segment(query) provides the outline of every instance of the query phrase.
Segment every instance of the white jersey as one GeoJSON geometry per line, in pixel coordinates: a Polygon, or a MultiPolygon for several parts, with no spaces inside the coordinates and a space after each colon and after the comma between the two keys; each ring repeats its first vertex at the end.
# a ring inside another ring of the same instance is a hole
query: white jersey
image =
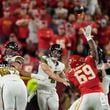
{"type": "MultiPolygon", "coordinates": [[[[38,80],[39,86],[39,88],[38,89],[50,91],[56,91],[55,86],[56,88],[56,81],[48,76],[49,75],[45,73],[42,69],[40,65],[39,64],[38,73],[39,74],[45,77],[45,79],[43,80],[38,80]]],[[[59,74],[62,73],[65,67],[65,66],[62,62],[58,61],[56,62],[58,63],[54,63],[51,58],[49,58],[45,56],[43,56],[43,59],[45,59],[46,63],[51,67],[55,74],[59,74]]]]}
{"type": "Polygon", "coordinates": [[[107,75],[104,68],[103,67],[102,65],[102,84],[104,89],[104,93],[107,95],[109,92],[110,79],[110,75],[107,75]]]}
{"type": "Polygon", "coordinates": [[[105,77],[104,75],[102,82],[104,90],[104,93],[107,95],[109,92],[110,78],[110,75],[106,75],[105,77]]]}
{"type": "Polygon", "coordinates": [[[11,108],[13,110],[16,108],[16,110],[25,110],[25,109],[27,102],[27,89],[22,79],[20,78],[19,71],[14,68],[15,67],[1,66],[0,69],[0,73],[1,77],[0,86],[2,89],[3,90],[2,95],[2,99],[4,107],[5,110],[7,109],[8,110],[11,108]],[[22,89],[22,93],[21,91],[22,89]]]}
{"type": "Polygon", "coordinates": [[[107,75],[104,68],[103,63],[101,63],[96,66],[100,69],[101,69],[102,73],[102,83],[105,95],[107,95],[109,92],[110,79],[110,75],[107,75]]]}
{"type": "Polygon", "coordinates": [[[0,74],[2,78],[1,77],[1,82],[0,84],[1,88],[3,84],[6,80],[7,83],[7,80],[20,80],[21,79],[19,75],[19,70],[18,72],[15,68],[11,67],[5,67],[7,66],[4,67],[0,67],[0,74]]]}

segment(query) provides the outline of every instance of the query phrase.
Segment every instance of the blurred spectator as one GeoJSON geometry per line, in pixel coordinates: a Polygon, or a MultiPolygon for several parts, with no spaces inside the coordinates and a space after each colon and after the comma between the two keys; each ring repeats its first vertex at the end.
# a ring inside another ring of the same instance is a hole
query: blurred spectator
{"type": "Polygon", "coordinates": [[[65,31],[66,35],[71,36],[74,34],[75,34],[75,32],[74,28],[73,28],[71,23],[66,23],[65,26],[65,31]]]}
{"type": "Polygon", "coordinates": [[[110,1],[100,0],[98,0],[99,2],[100,7],[103,14],[106,14],[110,16],[110,7],[109,9],[110,5],[110,1]]]}
{"type": "Polygon", "coordinates": [[[10,10],[12,15],[17,16],[19,12],[20,8],[20,3],[21,5],[20,0],[10,0],[9,3],[10,1],[9,5],[10,3],[10,10]]]}
{"type": "Polygon", "coordinates": [[[76,49],[77,43],[76,32],[73,27],[72,24],[68,23],[67,22],[65,26],[66,30],[66,34],[70,39],[71,43],[70,50],[71,53],[70,54],[74,53],[74,52],[76,49]]]}
{"type": "Polygon", "coordinates": [[[13,24],[13,20],[10,14],[10,9],[8,6],[7,8],[3,10],[3,16],[4,17],[0,18],[0,43],[6,43],[4,42],[8,41],[10,33],[12,33],[13,30],[14,32],[13,28],[14,30],[13,24]]]}
{"type": "Polygon", "coordinates": [[[88,9],[88,13],[93,16],[95,13],[101,14],[101,11],[98,0],[85,0],[87,1],[87,5],[86,3],[88,9]]]}
{"type": "Polygon", "coordinates": [[[52,18],[45,7],[44,7],[39,10],[40,12],[41,20],[46,21],[47,21],[48,24],[51,22],[52,18]]]}
{"type": "Polygon", "coordinates": [[[110,26],[107,25],[108,23],[106,19],[102,18],[99,22],[98,35],[98,39],[100,47],[101,46],[106,46],[110,41],[110,26]]]}
{"type": "Polygon", "coordinates": [[[63,18],[66,18],[68,13],[68,11],[65,7],[64,9],[64,1],[61,0],[57,2],[57,8],[55,9],[55,13],[56,17],[61,18],[59,17],[63,18]]]}
{"type": "Polygon", "coordinates": [[[29,16],[27,15],[27,11],[28,5],[26,4],[21,4],[20,13],[19,19],[16,21],[16,25],[18,26],[18,39],[23,43],[25,43],[26,39],[28,36],[28,31],[29,33],[28,26],[29,16]]]}
{"type": "MultiPolygon", "coordinates": [[[[97,34],[98,40],[97,39],[98,43],[101,47],[104,48],[105,51],[107,55],[107,56],[110,56],[110,26],[108,25],[108,21],[105,18],[103,18],[99,22],[98,34],[97,34]]],[[[109,57],[108,58],[109,58],[109,57]]]]}
{"type": "Polygon", "coordinates": [[[74,23],[76,19],[74,13],[73,15],[72,13],[68,15],[68,22],[72,24],[74,23]]]}
{"type": "Polygon", "coordinates": [[[3,5],[1,0],[0,1],[0,19],[3,15],[3,5]]]}
{"type": "MultiPolygon", "coordinates": [[[[37,5],[39,5],[37,3],[38,0],[29,0],[29,12],[30,12],[30,10],[37,8],[37,5]]],[[[40,0],[39,0],[40,1],[40,0]]]]}
{"type": "Polygon", "coordinates": [[[30,56],[32,55],[26,54],[24,56],[24,67],[23,67],[25,71],[29,72],[30,74],[37,71],[39,63],[39,60],[37,58],[30,56]]]}
{"type": "Polygon", "coordinates": [[[58,26],[58,35],[57,33],[53,40],[52,44],[57,43],[55,44],[60,44],[63,50],[62,59],[62,60],[66,66],[67,62],[67,59],[69,55],[70,51],[71,43],[69,36],[66,35],[65,25],[63,24],[62,24],[58,26]]]}
{"type": "Polygon", "coordinates": [[[39,55],[42,56],[44,54],[46,54],[48,49],[49,49],[50,45],[51,42],[54,37],[54,33],[53,30],[48,27],[48,25],[47,21],[42,21],[41,27],[39,28],[42,28],[37,31],[38,41],[39,41],[38,44],[39,55]]]}
{"type": "Polygon", "coordinates": [[[40,15],[37,9],[32,9],[30,12],[30,18],[28,24],[28,28],[29,32],[28,36],[26,40],[27,44],[27,48],[29,52],[30,51],[32,53],[33,53],[37,50],[35,49],[38,49],[37,45],[38,47],[38,38],[37,34],[36,34],[38,30],[40,27],[41,23],[42,23],[40,19],[40,15]]]}
{"type": "Polygon", "coordinates": [[[88,11],[87,9],[87,13],[91,15],[92,16],[97,13],[100,14],[101,14],[101,10],[99,5],[99,1],[97,0],[75,0],[75,5],[80,5],[86,7],[87,7],[88,11]]]}
{"type": "MultiPolygon", "coordinates": [[[[86,40],[84,36],[81,31],[81,28],[86,27],[84,26],[91,25],[93,27],[94,33],[97,27],[95,22],[93,21],[92,17],[88,14],[87,13],[87,8],[83,6],[77,5],[74,7],[74,12],[76,20],[76,22],[73,22],[73,27],[75,31],[75,36],[77,37],[74,37],[73,42],[76,42],[75,44],[77,44],[72,46],[75,48],[71,48],[74,50],[72,50],[72,54],[76,53],[84,56],[87,54],[88,49],[88,45],[86,40]]],[[[73,44],[75,43],[71,43],[73,44]]]]}
{"type": "Polygon", "coordinates": [[[54,17],[49,25],[49,27],[53,30],[56,35],[57,33],[57,28],[58,24],[57,23],[57,19],[55,18],[54,17]]]}

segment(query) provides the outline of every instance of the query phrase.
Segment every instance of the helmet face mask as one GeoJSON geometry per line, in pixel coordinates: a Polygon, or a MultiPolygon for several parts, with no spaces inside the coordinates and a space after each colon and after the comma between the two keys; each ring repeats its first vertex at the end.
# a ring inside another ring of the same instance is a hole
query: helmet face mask
{"type": "Polygon", "coordinates": [[[18,55],[18,49],[19,51],[18,46],[15,42],[10,42],[6,45],[5,49],[6,48],[4,52],[4,60],[7,61],[12,57],[18,55]]]}
{"type": "Polygon", "coordinates": [[[8,55],[13,56],[17,55],[17,51],[15,51],[9,48],[8,47],[5,51],[5,55],[8,55]]]}
{"type": "Polygon", "coordinates": [[[4,59],[5,61],[9,61],[12,57],[18,55],[18,52],[8,48],[7,50],[6,48],[4,55],[4,59]]]}
{"type": "Polygon", "coordinates": [[[52,58],[56,58],[56,59],[61,57],[61,52],[57,50],[54,50],[51,54],[52,58]]]}
{"type": "Polygon", "coordinates": [[[62,54],[62,49],[60,45],[58,44],[53,44],[50,48],[50,55],[53,60],[57,60],[61,58],[62,54]]]}

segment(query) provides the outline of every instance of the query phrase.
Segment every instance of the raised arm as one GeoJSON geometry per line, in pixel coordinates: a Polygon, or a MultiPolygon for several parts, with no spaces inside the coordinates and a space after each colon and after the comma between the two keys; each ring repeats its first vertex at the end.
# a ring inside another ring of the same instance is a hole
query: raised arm
{"type": "Polygon", "coordinates": [[[99,61],[98,53],[97,48],[97,46],[95,42],[92,38],[91,34],[92,28],[89,24],[87,27],[83,28],[82,27],[82,31],[89,45],[91,53],[93,57],[93,59],[94,57],[96,61],[99,61]]]}

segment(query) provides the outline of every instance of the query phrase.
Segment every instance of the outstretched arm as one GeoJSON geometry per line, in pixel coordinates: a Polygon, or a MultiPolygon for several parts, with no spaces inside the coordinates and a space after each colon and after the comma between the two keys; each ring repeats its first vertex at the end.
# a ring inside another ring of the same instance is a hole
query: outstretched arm
{"type": "Polygon", "coordinates": [[[67,86],[69,86],[69,84],[66,80],[62,78],[58,75],[56,75],[50,67],[45,63],[41,62],[40,65],[45,73],[49,75],[48,76],[57,81],[62,83],[67,86]]]}
{"type": "Polygon", "coordinates": [[[91,34],[92,28],[89,24],[88,26],[82,29],[82,31],[89,45],[92,56],[94,57],[96,61],[99,61],[98,53],[97,48],[97,46],[95,42],[92,38],[91,34]]]}

